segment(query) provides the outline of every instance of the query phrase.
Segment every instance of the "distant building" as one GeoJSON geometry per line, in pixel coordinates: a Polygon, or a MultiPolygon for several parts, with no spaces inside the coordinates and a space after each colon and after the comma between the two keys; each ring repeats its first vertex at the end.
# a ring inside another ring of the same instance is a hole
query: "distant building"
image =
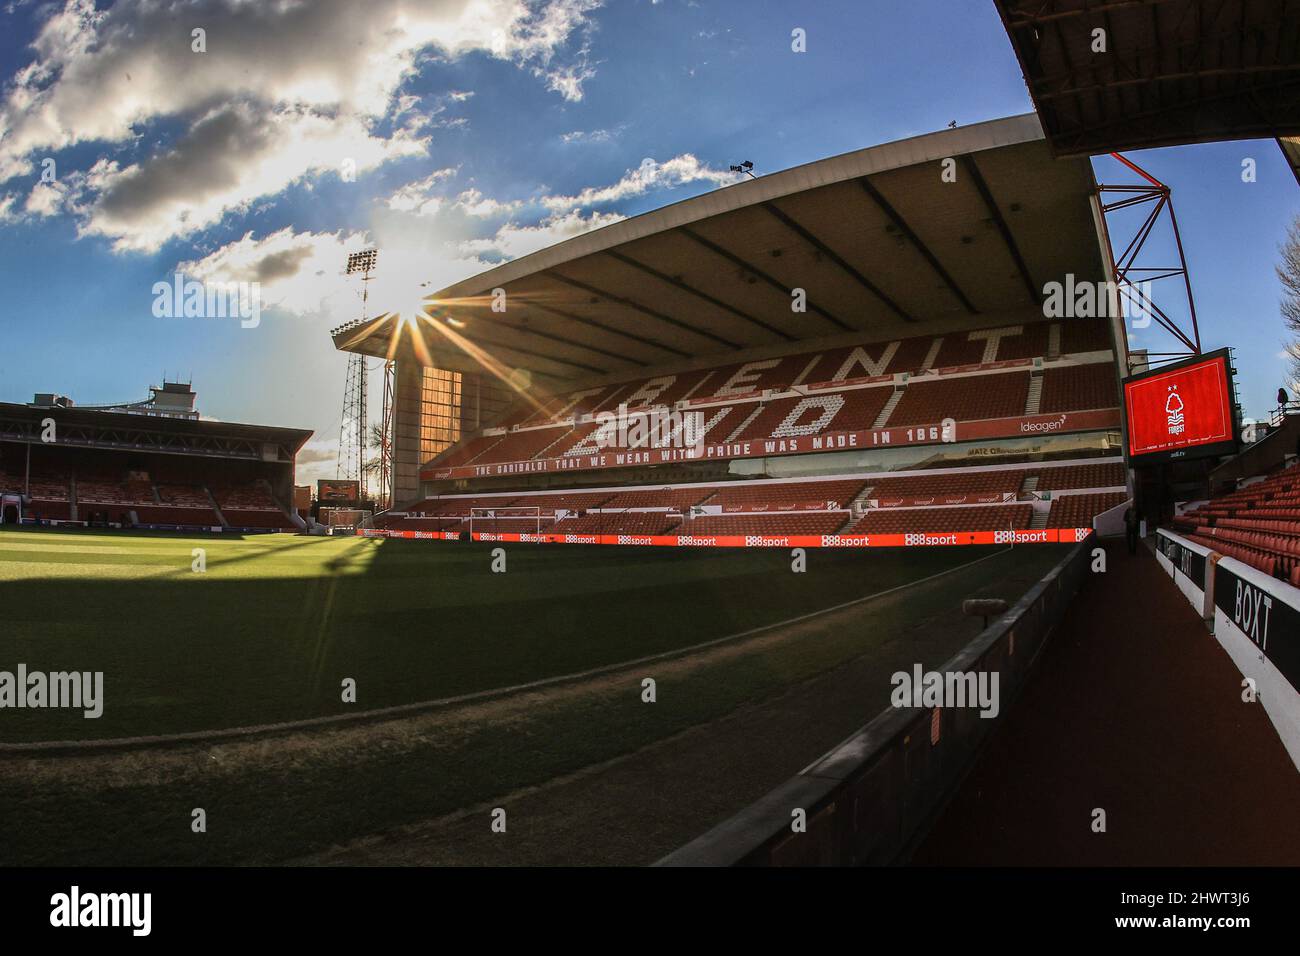
{"type": "Polygon", "coordinates": [[[136,402],[75,406],[75,402],[69,397],[55,393],[36,393],[29,407],[44,408],[67,408],[78,407],[84,410],[114,412],[196,420],[201,417],[199,411],[195,408],[196,394],[189,383],[172,382],[164,381],[162,386],[149,386],[150,397],[136,402]]]}

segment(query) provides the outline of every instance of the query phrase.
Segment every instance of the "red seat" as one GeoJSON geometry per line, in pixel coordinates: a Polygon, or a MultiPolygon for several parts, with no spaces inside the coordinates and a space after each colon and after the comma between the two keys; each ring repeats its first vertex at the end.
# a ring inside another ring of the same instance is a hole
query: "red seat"
{"type": "Polygon", "coordinates": [[[529,399],[508,410],[498,421],[498,427],[531,426],[501,435],[465,434],[430,463],[435,467],[516,461],[586,452],[594,423],[574,423],[584,414],[616,411],[624,402],[630,408],[672,408],[682,400],[715,402],[700,408],[712,424],[707,437],[710,442],[791,438],[818,432],[869,430],[895,391],[890,376],[908,372],[912,376],[885,425],[889,427],[934,426],[949,418],[959,421],[1021,416],[1025,411],[1031,382],[1030,361],[1048,354],[1054,323],[1059,331],[1063,363],[1045,368],[1039,412],[1043,414],[1118,406],[1118,394],[1114,364],[1103,359],[1077,364],[1079,353],[1109,351],[1111,334],[1106,320],[1075,320],[1060,323],[1038,322],[1000,329],[994,337],[981,330],[862,343],[653,377],[529,399]],[[791,394],[794,389],[819,387],[804,394],[791,394]],[[835,383],[853,384],[835,391],[835,383]]]}

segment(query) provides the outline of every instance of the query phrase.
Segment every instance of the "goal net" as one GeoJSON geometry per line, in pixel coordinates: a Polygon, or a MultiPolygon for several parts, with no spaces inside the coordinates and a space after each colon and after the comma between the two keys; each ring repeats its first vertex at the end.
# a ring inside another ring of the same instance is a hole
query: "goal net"
{"type": "Polygon", "coordinates": [[[323,523],[329,528],[330,534],[344,534],[353,532],[358,528],[366,526],[373,514],[370,510],[342,508],[322,509],[323,523]]]}

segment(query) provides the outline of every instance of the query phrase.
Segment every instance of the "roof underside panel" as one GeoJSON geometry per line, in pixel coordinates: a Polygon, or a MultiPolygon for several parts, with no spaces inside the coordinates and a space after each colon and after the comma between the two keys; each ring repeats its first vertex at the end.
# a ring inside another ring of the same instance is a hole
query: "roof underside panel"
{"type": "Polygon", "coordinates": [[[822,265],[829,264],[825,285],[812,283],[809,295],[826,302],[836,315],[859,329],[893,328],[900,322],[914,322],[918,314],[938,313],[947,307],[945,301],[915,277],[925,262],[892,228],[886,218],[856,180],[818,188],[801,195],[773,201],[771,207],[805,233],[812,234],[817,242],[808,244],[822,265]]]}
{"type": "Polygon", "coordinates": [[[506,309],[499,314],[483,308],[469,310],[474,322],[486,315],[529,328],[543,328],[566,339],[595,346],[626,361],[659,364],[690,353],[693,347],[703,347],[698,337],[684,333],[682,329],[568,284],[551,272],[526,277],[507,287],[506,309]]]}
{"type": "Polygon", "coordinates": [[[1034,290],[1041,297],[1044,284],[1051,281],[1063,282],[1067,271],[1082,275],[1075,267],[1091,261],[1096,249],[1095,226],[1089,205],[1075,200],[1079,192],[1093,187],[1089,165],[1072,162],[1046,162],[1047,146],[1040,142],[1033,149],[1039,157],[1020,156],[1004,151],[988,151],[973,159],[1002,218],[1010,227],[1015,247],[1034,290]],[[1031,169],[1027,168],[1027,160],[1036,159],[1031,169]]]}
{"type": "Polygon", "coordinates": [[[1292,137],[1279,139],[1279,144],[1287,161],[1295,174],[1298,183],[1300,183],[1300,137],[1292,137]]]}
{"type": "Polygon", "coordinates": [[[919,269],[916,277],[946,291],[947,311],[977,314],[1034,304],[1014,275],[1015,266],[970,176],[960,169],[955,171],[956,181],[928,188],[928,180],[938,179],[939,169],[910,168],[874,176],[872,184],[890,209],[908,211],[896,213],[904,231],[915,238],[915,246],[934,261],[919,269]]]}
{"type": "Polygon", "coordinates": [[[659,329],[672,343],[691,352],[733,350],[751,341],[776,342],[782,339],[776,327],[753,320],[753,303],[729,294],[735,282],[734,270],[724,258],[700,246],[689,251],[658,236],[637,241],[624,248],[596,255],[550,270],[581,292],[591,287],[606,294],[589,305],[598,312],[606,312],[613,297],[625,297],[641,307],[631,313],[647,328],[659,329]]]}
{"type": "Polygon", "coordinates": [[[995,0],[1053,151],[1059,156],[1075,156],[1179,144],[1300,134],[1300,0],[995,0]]]}

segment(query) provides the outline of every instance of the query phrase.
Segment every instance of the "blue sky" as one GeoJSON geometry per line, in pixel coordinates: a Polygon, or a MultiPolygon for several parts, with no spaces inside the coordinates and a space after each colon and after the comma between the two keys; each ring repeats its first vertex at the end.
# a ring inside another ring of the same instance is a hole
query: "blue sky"
{"type": "MultiPolygon", "coordinates": [[[[347,253],[377,242],[385,281],[373,286],[378,305],[404,300],[556,240],[729,183],[728,164],[749,158],[760,174],[881,142],[1030,110],[1020,71],[992,4],[967,0],[771,2],[704,0],[324,0],[299,6],[183,2],[174,18],[147,4],[14,1],[0,11],[0,282],[7,347],[0,355],[0,401],[28,401],[34,391],[62,391],[84,404],[134,399],[165,375],[193,379],[203,412],[215,418],[307,427],[318,432],[303,478],[330,474],[346,358],[333,350],[326,331],[358,310],[340,267],[347,253]],[[152,286],[182,265],[199,277],[259,276],[268,310],[255,330],[231,320],[154,318],[152,286]],[[807,31],[807,53],[792,54],[789,34],[795,26],[807,31]],[[195,52],[192,29],[204,29],[205,51],[195,52]],[[46,159],[53,159],[54,183],[40,182],[46,159]]],[[[1300,190],[1272,140],[1185,147],[1134,154],[1135,159],[1173,187],[1207,348],[1235,345],[1246,414],[1264,414],[1285,371],[1274,262],[1288,223],[1300,212],[1300,190]],[[1240,179],[1245,156],[1257,161],[1257,182],[1240,179]]],[[[1098,179],[1117,179],[1112,162],[1098,160],[1098,179]]]]}

